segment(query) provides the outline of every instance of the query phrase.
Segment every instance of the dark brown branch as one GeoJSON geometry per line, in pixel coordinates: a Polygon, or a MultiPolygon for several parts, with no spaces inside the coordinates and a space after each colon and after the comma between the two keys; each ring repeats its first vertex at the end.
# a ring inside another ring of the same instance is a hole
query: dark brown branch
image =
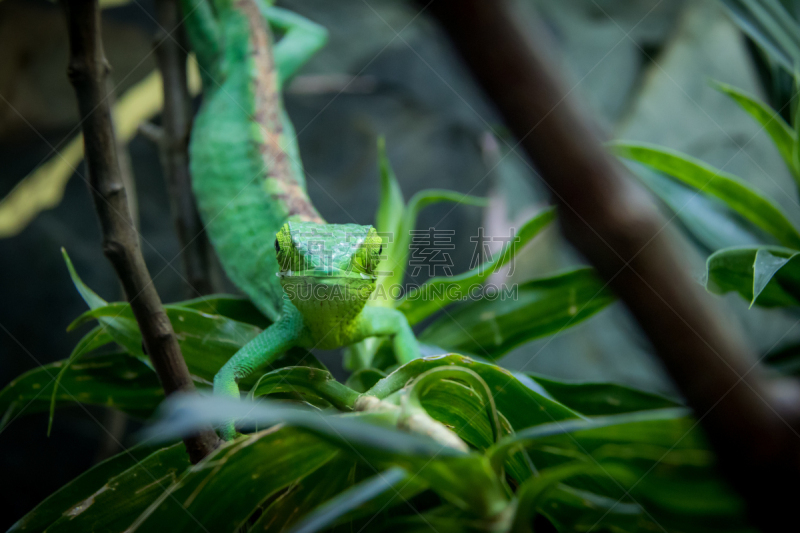
{"type": "Polygon", "coordinates": [[[173,219],[181,248],[181,257],[190,297],[213,293],[211,247],[197,210],[191,185],[188,150],[192,119],[191,101],[187,81],[187,47],[183,29],[181,13],[177,0],[156,0],[156,20],[160,28],[155,40],[155,51],[158,64],[162,76],[164,93],[164,107],[162,115],[163,131],[158,144],[165,178],[168,187],[173,219]]]}
{"type": "MultiPolygon", "coordinates": [[[[142,334],[144,345],[167,395],[177,391],[193,391],[194,387],[174,333],[148,271],[141,252],[138,234],[133,224],[127,201],[125,188],[122,182],[105,82],[109,70],[100,38],[100,19],[97,0],[69,0],[64,2],[67,19],[70,53],[68,75],[76,94],[83,130],[89,186],[100,223],[103,237],[103,251],[112,264],[122,284],[142,334]]],[[[216,435],[210,430],[184,440],[192,462],[197,462],[213,450],[218,442],[216,435]]]]}
{"type": "Polygon", "coordinates": [[[719,457],[722,471],[747,501],[754,522],[775,532],[794,518],[794,506],[800,497],[800,440],[794,430],[798,427],[798,389],[795,382],[770,382],[758,366],[751,370],[753,358],[737,334],[724,326],[704,291],[690,278],[668,234],[662,230],[666,224],[640,189],[623,174],[618,164],[610,158],[566,97],[566,90],[553,75],[534,46],[516,28],[504,2],[484,0],[434,0],[429,9],[436,16],[477,79],[546,181],[558,206],[564,234],[610,284],[639,323],[671,375],[698,416],[719,457]]]}

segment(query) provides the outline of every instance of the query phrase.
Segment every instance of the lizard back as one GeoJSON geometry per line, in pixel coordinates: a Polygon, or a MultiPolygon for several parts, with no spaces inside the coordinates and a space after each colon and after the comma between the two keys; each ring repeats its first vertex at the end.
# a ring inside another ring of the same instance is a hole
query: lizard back
{"type": "Polygon", "coordinates": [[[217,1],[217,17],[221,52],[215,56],[213,65],[200,65],[205,74],[204,101],[194,123],[190,146],[190,156],[193,186],[200,213],[215,249],[227,274],[236,285],[247,294],[261,311],[274,320],[280,313],[283,294],[277,275],[279,269],[274,250],[275,235],[288,219],[324,223],[308,198],[294,130],[284,111],[272,51],[272,39],[269,28],[255,0],[217,1]]]}

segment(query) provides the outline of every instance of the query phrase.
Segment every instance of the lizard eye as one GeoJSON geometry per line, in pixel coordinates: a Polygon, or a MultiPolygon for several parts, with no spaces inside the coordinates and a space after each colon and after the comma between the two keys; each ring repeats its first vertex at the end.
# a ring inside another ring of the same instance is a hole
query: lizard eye
{"type": "Polygon", "coordinates": [[[276,253],[279,253],[281,249],[277,238],[274,243],[274,245],[276,253]]]}

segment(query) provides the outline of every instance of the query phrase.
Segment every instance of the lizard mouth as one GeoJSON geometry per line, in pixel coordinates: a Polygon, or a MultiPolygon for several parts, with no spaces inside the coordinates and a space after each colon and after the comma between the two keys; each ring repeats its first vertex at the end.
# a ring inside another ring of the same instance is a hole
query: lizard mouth
{"type": "Polygon", "coordinates": [[[292,270],[278,272],[276,275],[280,278],[305,278],[328,279],[343,279],[366,280],[372,281],[377,280],[377,276],[373,274],[336,269],[311,269],[313,270],[291,271],[292,270]]]}

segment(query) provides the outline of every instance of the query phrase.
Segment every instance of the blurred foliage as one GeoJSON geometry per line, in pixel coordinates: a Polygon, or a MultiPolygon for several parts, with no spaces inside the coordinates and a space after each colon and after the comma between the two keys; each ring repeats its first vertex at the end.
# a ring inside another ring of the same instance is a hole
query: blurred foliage
{"type": "MultiPolygon", "coordinates": [[[[632,166],[646,184],[680,217],[691,217],[685,227],[701,241],[719,246],[706,261],[705,284],[708,290],[720,294],[736,292],[746,299],[750,306],[796,308],[800,303],[800,274],[795,259],[800,253],[800,233],[795,225],[800,207],[797,201],[800,182],[800,108],[794,102],[800,88],[800,78],[796,78],[791,97],[792,119],[790,124],[781,116],[782,109],[775,109],[755,96],[728,84],[713,81],[712,87],[729,98],[767,134],[796,184],[792,200],[795,212],[790,214],[768,196],[739,177],[684,153],[651,144],[617,141],[610,146],[620,157],[646,167],[632,166]],[[704,210],[714,212],[717,218],[714,225],[704,223],[696,214],[704,210]],[[689,200],[698,195],[704,196],[714,205],[691,204],[689,200]],[[678,188],[665,185],[665,178],[679,184],[678,188]],[[692,193],[682,193],[680,188],[688,188],[692,193]]],[[[764,56],[788,74],[793,74],[800,63],[800,25],[778,0],[743,2],[722,0],[737,23],[760,46],[764,56]]],[[[787,359],[783,349],[782,368],[796,368],[787,359]]]]}

